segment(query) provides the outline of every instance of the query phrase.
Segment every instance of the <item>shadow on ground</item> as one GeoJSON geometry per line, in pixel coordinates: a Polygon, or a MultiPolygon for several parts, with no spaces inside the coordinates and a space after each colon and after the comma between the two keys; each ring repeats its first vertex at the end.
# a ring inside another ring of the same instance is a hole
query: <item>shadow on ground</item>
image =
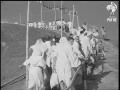
{"type": "Polygon", "coordinates": [[[106,41],[110,41],[110,39],[106,38],[107,39],[103,39],[106,41]]]}
{"type": "MultiPolygon", "coordinates": [[[[104,72],[104,66],[103,68],[104,63],[107,63],[105,62],[106,58],[101,58],[101,56],[99,56],[98,59],[99,60],[95,62],[96,64],[96,70],[93,71],[97,71],[97,74],[93,75],[87,75],[86,79],[82,82],[82,84],[78,85],[76,85],[75,89],[78,90],[85,90],[85,88],[84,81],[86,80],[86,87],[87,89],[86,90],[97,90],[99,88],[98,85],[103,82],[100,81],[106,76],[108,75],[113,71],[110,71],[104,72]],[[100,68],[100,69],[99,70],[99,68],[100,68]]],[[[96,61],[96,57],[94,57],[95,59],[96,61]]]]}
{"type": "Polygon", "coordinates": [[[103,78],[111,73],[113,71],[106,71],[108,72],[104,72],[96,75],[93,75],[87,78],[88,83],[87,81],[87,87],[88,89],[86,90],[96,90],[100,87],[97,86],[101,83],[102,78],[103,78]]]}

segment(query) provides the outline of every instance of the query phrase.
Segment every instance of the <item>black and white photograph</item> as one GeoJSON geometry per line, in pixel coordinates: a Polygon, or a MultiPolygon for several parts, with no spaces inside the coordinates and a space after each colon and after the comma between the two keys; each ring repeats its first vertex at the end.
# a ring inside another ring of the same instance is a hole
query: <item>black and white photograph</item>
{"type": "Polygon", "coordinates": [[[119,46],[119,13],[119,1],[1,1],[1,90],[119,90],[119,60],[119,50],[118,52],[119,46]]]}

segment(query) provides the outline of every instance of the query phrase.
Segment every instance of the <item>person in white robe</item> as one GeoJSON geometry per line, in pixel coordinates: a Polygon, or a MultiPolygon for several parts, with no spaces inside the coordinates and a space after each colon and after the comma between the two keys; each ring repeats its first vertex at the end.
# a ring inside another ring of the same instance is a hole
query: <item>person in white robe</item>
{"type": "Polygon", "coordinates": [[[93,52],[91,57],[90,57],[92,61],[92,66],[89,68],[91,69],[90,72],[91,75],[94,74],[94,70],[96,67],[95,68],[97,61],[96,63],[94,62],[99,60],[96,58],[98,56],[96,54],[98,53],[99,45],[99,41],[98,40],[99,36],[97,37],[95,37],[92,33],[89,37],[90,39],[90,43],[92,48],[92,52],[93,52]],[[95,51],[95,52],[94,53],[94,51],[95,51]]]}
{"type": "Polygon", "coordinates": [[[45,42],[45,43],[47,47],[47,53],[46,51],[47,56],[46,63],[48,67],[51,67],[50,63],[52,62],[50,61],[51,57],[50,54],[52,45],[51,44],[51,37],[50,39],[45,42]]]}
{"type": "Polygon", "coordinates": [[[106,31],[104,27],[103,26],[100,30],[102,35],[101,38],[104,39],[106,38],[106,31]]]}
{"type": "Polygon", "coordinates": [[[74,59],[73,60],[74,66],[71,67],[74,69],[73,73],[74,71],[74,75],[75,73],[78,68],[79,68],[79,71],[78,70],[77,75],[80,77],[74,77],[76,78],[73,85],[74,86],[77,84],[81,84],[82,78],[82,70],[83,69],[78,67],[82,67],[79,65],[81,65],[83,60],[84,60],[84,56],[82,54],[80,49],[81,47],[79,40],[79,37],[77,36],[72,37],[74,38],[74,42],[72,46],[73,47],[74,59]]]}
{"type": "Polygon", "coordinates": [[[72,22],[70,21],[67,23],[69,28],[70,30],[72,27],[72,22]]]}
{"type": "Polygon", "coordinates": [[[73,34],[73,36],[77,35],[78,31],[78,30],[74,28],[71,28],[69,29],[71,34],[73,34]]]}
{"type": "Polygon", "coordinates": [[[98,32],[94,32],[92,38],[95,44],[95,46],[96,54],[97,54],[99,47],[99,39],[100,37],[98,32]]]}
{"type": "Polygon", "coordinates": [[[59,42],[59,43],[56,48],[57,55],[56,66],[56,70],[58,77],[61,89],[63,89],[61,90],[65,89],[67,86],[68,88],[71,82],[72,76],[71,65],[72,63],[70,62],[74,59],[72,50],[72,46],[70,45],[65,37],[62,37],[59,42]],[[64,85],[65,83],[66,87],[64,87],[64,85]]]}
{"type": "Polygon", "coordinates": [[[73,46],[73,49],[75,58],[74,61],[75,59],[74,64],[75,66],[73,67],[78,67],[81,63],[82,62],[78,59],[84,58],[84,57],[80,51],[79,48],[80,48],[79,43],[79,37],[78,36],[74,36],[74,42],[72,46],[73,46]]]}
{"type": "Polygon", "coordinates": [[[84,53],[85,57],[87,57],[88,58],[90,54],[90,51],[92,53],[90,42],[89,38],[87,36],[85,32],[85,35],[81,35],[80,40],[82,47],[82,49],[84,53]]]}
{"type": "Polygon", "coordinates": [[[83,22],[82,28],[84,28],[87,32],[87,23],[85,22],[83,22]]]}
{"type": "Polygon", "coordinates": [[[32,90],[35,85],[36,89],[37,90],[45,89],[44,88],[44,78],[43,71],[42,70],[46,68],[44,60],[43,56],[44,58],[44,52],[46,51],[46,47],[45,47],[43,42],[42,39],[38,39],[35,44],[36,45],[34,45],[29,48],[33,50],[33,52],[29,59],[24,62],[23,65],[28,66],[26,65],[30,65],[29,68],[29,78],[28,85],[28,89],[31,89],[32,90]]]}
{"type": "Polygon", "coordinates": [[[79,33],[83,30],[82,29],[81,27],[78,27],[77,36],[78,36],[82,35],[79,33]]]}

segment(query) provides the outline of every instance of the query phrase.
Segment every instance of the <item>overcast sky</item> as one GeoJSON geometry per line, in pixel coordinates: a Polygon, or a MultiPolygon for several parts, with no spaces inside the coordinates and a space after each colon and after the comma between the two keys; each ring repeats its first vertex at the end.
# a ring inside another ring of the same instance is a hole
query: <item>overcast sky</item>
{"type": "MultiPolygon", "coordinates": [[[[81,26],[82,24],[82,22],[85,21],[89,24],[91,25],[95,25],[99,27],[105,26],[107,32],[107,36],[114,40],[118,40],[118,22],[107,22],[107,19],[110,15],[110,11],[107,11],[106,6],[110,4],[112,2],[110,1],[63,1],[63,6],[68,7],[66,8],[72,9],[73,4],[74,4],[77,11],[79,15],[79,21],[81,26]]],[[[13,22],[17,21],[18,23],[20,20],[20,14],[21,12],[22,19],[22,23],[25,23],[27,19],[26,20],[27,14],[27,1],[2,1],[1,6],[1,20],[7,19],[7,21],[13,22]]],[[[36,22],[40,21],[40,4],[34,1],[31,1],[30,4],[30,22],[36,22]]],[[[54,12],[52,10],[46,9],[48,8],[43,7],[43,19],[47,24],[49,20],[50,21],[53,21],[54,19],[54,12]]],[[[113,1],[117,6],[118,7],[114,15],[115,16],[116,16],[118,20],[118,12],[119,6],[118,1],[113,1]]],[[[69,19],[68,15],[64,13],[63,18],[68,21],[69,19]]],[[[57,12],[57,19],[60,19],[60,12],[57,12]]],[[[60,6],[60,1],[56,1],[56,5],[60,6]]],[[[75,25],[77,25],[77,19],[75,16],[75,25]]],[[[45,2],[49,4],[50,4],[54,3],[49,1],[50,2],[45,2]]]]}

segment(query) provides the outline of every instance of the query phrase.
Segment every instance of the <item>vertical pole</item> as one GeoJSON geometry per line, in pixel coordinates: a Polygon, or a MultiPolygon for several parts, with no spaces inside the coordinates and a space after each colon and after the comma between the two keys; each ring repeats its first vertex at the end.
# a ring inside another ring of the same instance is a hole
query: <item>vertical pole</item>
{"type": "MultiPolygon", "coordinates": [[[[28,39],[29,35],[28,37],[29,27],[29,9],[30,1],[28,1],[28,5],[27,14],[27,25],[26,38],[26,61],[28,58],[28,39]]],[[[28,81],[29,77],[28,74],[29,76],[28,72],[29,66],[26,66],[26,87],[28,87],[28,81]]]]}
{"type": "MultiPolygon", "coordinates": [[[[71,14],[69,12],[70,22],[72,21],[71,18],[71,14]]],[[[71,12],[71,11],[70,10],[70,12],[71,12]]]]}
{"type": "Polygon", "coordinates": [[[80,26],[79,25],[78,14],[77,17],[78,29],[80,26]]]}
{"type": "Polygon", "coordinates": [[[74,10],[75,12],[74,8],[74,4],[73,7],[73,14],[72,25],[72,29],[74,26],[74,10]]]}
{"type": "Polygon", "coordinates": [[[42,1],[40,1],[41,5],[41,23],[42,21],[42,1]]]}
{"type": "Polygon", "coordinates": [[[56,11],[55,2],[54,0],[54,4],[55,16],[55,26],[56,24],[56,11]]]}
{"type": "Polygon", "coordinates": [[[52,27],[55,27],[55,28],[52,28],[56,30],[56,9],[55,5],[55,1],[53,1],[54,3],[54,7],[55,19],[54,26],[52,27]]]}
{"type": "Polygon", "coordinates": [[[21,12],[20,14],[20,25],[21,23],[21,12]]]}
{"type": "Polygon", "coordinates": [[[62,36],[62,0],[61,2],[61,38],[62,36]]]}
{"type": "Polygon", "coordinates": [[[84,70],[83,74],[84,76],[83,75],[84,79],[84,90],[87,90],[87,86],[86,77],[87,72],[86,61],[84,65],[84,70]]]}

